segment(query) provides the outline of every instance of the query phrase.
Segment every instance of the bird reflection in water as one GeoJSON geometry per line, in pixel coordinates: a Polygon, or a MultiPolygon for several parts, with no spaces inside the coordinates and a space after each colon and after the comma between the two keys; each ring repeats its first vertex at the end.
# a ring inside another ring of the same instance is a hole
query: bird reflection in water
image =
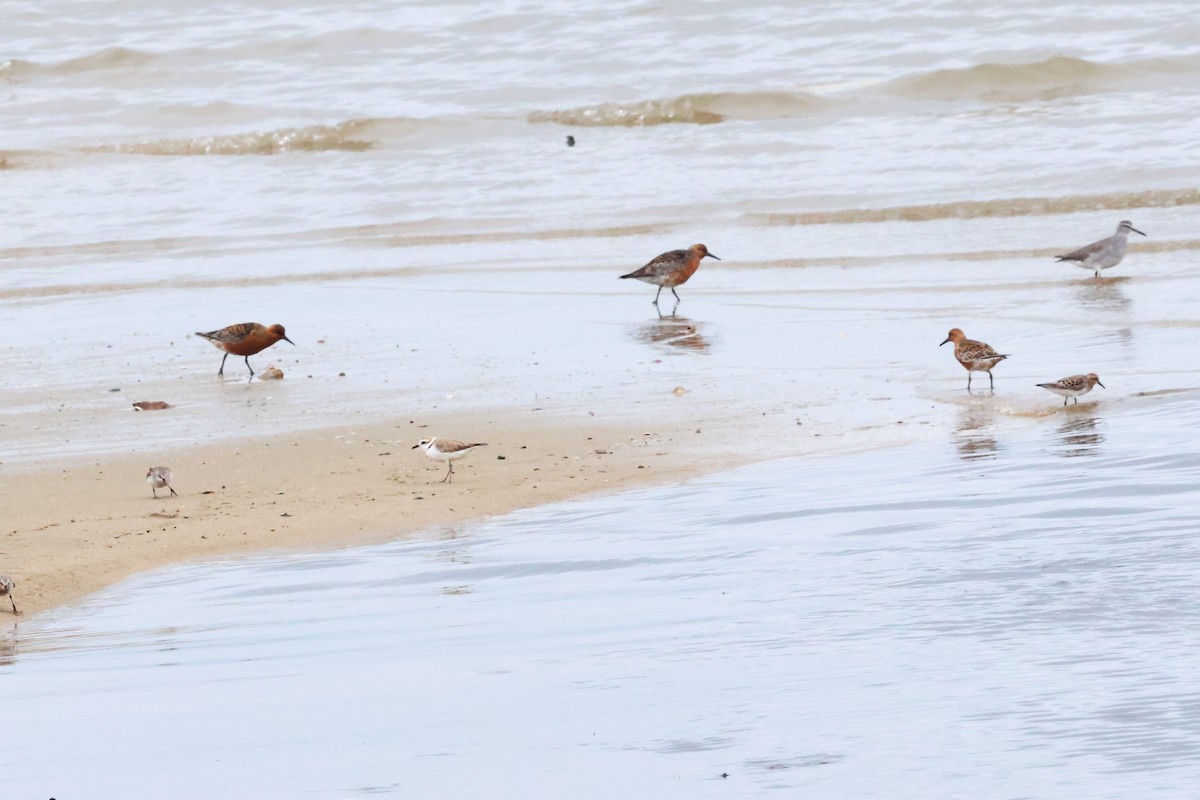
{"type": "Polygon", "coordinates": [[[1076,282],[1075,287],[1079,304],[1085,306],[1111,312],[1127,311],[1131,305],[1131,300],[1124,290],[1122,285],[1131,279],[1123,276],[1111,278],[1076,282]]]}
{"type": "Polygon", "coordinates": [[[1105,438],[1102,432],[1103,424],[1102,419],[1091,414],[1093,410],[1084,405],[1076,412],[1074,405],[1066,413],[1066,419],[1057,427],[1056,434],[1063,446],[1056,451],[1060,456],[1068,458],[1096,455],[1105,438]]]}
{"type": "Polygon", "coordinates": [[[996,458],[1002,448],[990,431],[994,418],[993,409],[969,406],[960,412],[955,429],[955,445],[960,458],[967,461],[996,458]]]}
{"type": "MultiPolygon", "coordinates": [[[[0,667],[5,667],[10,666],[15,663],[17,652],[16,640],[12,638],[0,638],[0,667]]],[[[14,632],[16,628],[15,622],[13,628],[14,632]]]]}
{"type": "Polygon", "coordinates": [[[672,315],[660,317],[638,326],[633,333],[635,339],[652,345],[660,345],[685,351],[698,352],[706,352],[710,346],[710,341],[701,331],[704,324],[687,318],[672,315]]]}

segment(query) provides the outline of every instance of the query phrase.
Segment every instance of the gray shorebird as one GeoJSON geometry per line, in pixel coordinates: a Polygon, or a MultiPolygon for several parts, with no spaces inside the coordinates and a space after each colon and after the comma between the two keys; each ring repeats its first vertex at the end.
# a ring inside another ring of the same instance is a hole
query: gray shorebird
{"type": "Polygon", "coordinates": [[[14,615],[20,614],[15,604],[12,593],[16,583],[8,576],[4,575],[0,575],[0,597],[7,596],[9,597],[14,615]]]}
{"type": "Polygon", "coordinates": [[[218,330],[207,332],[196,332],[197,336],[203,337],[225,353],[222,360],[218,375],[222,376],[225,361],[229,354],[243,357],[252,377],[255,373],[249,363],[248,357],[261,351],[281,340],[294,344],[285,334],[284,326],[277,324],[267,327],[258,323],[248,322],[228,326],[218,330]]]}
{"type": "Polygon", "coordinates": [[[681,299],[674,288],[685,283],[695,273],[704,257],[710,257],[720,261],[721,259],[708,251],[704,244],[695,244],[685,250],[674,250],[661,254],[642,267],[630,273],[620,276],[621,279],[636,279],[659,287],[653,302],[657,307],[662,288],[670,288],[678,303],[681,299]]]}
{"type": "Polygon", "coordinates": [[[1057,262],[1069,262],[1081,268],[1093,270],[1095,278],[1100,278],[1101,270],[1110,268],[1120,263],[1126,254],[1127,240],[1130,231],[1146,236],[1143,232],[1133,227],[1130,221],[1124,220],[1118,224],[1116,232],[1111,236],[1089,244],[1073,252],[1055,257],[1057,262]]]}
{"type": "Polygon", "coordinates": [[[475,448],[486,445],[486,443],[466,443],[461,441],[444,439],[433,437],[421,439],[412,449],[421,448],[427,457],[446,462],[449,468],[448,472],[441,482],[452,482],[453,462],[467,455],[475,448]]]}
{"type": "Polygon", "coordinates": [[[152,487],[152,493],[155,498],[157,497],[156,492],[157,488],[169,488],[171,496],[178,496],[177,492],[169,485],[173,477],[170,467],[156,466],[158,467],[150,467],[146,475],[146,480],[152,487]]]}
{"type": "Polygon", "coordinates": [[[1052,383],[1042,383],[1036,385],[1064,397],[1064,408],[1070,399],[1074,398],[1078,405],[1078,397],[1087,394],[1097,385],[1106,388],[1101,382],[1096,373],[1089,373],[1085,375],[1073,375],[1052,383]]]}
{"type": "Polygon", "coordinates": [[[968,372],[968,391],[971,386],[971,373],[975,371],[987,372],[989,376],[989,387],[994,390],[994,382],[991,371],[994,366],[1009,356],[997,353],[991,346],[979,341],[967,339],[961,329],[954,328],[949,331],[947,338],[939,346],[943,345],[948,342],[954,342],[954,354],[956,359],[968,372]]]}

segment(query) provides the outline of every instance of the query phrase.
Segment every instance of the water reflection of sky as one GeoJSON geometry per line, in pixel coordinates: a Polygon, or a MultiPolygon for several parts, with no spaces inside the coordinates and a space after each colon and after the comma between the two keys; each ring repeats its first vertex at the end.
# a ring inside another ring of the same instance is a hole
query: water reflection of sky
{"type": "Polygon", "coordinates": [[[607,797],[651,786],[656,797],[721,797],[816,790],[857,797],[978,796],[978,774],[993,775],[989,796],[1037,796],[1047,784],[1069,796],[1128,797],[1151,770],[1162,793],[1186,797],[1200,750],[1200,682],[1194,666],[1200,511],[1199,458],[1177,430],[1198,416],[1191,394],[1184,392],[1030,419],[987,418],[987,408],[963,409],[951,447],[924,444],[853,456],[775,462],[692,482],[567,503],[376,548],[178,567],[128,582],[79,607],[7,624],[0,640],[0,699],[11,735],[0,756],[0,768],[14,796],[118,795],[153,781],[172,784],[180,797],[207,796],[216,786],[251,794],[335,797],[363,794],[607,797]]]}

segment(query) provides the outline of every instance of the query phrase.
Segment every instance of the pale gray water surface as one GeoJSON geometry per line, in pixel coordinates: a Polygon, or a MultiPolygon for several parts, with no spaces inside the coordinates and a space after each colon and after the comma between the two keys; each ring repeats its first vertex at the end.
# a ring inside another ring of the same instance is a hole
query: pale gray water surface
{"type": "Polygon", "coordinates": [[[1198,423],[1195,392],[1160,397],[1153,404],[1082,404],[1032,425],[979,409],[975,426],[930,443],[870,454],[772,462],[688,483],[557,505],[379,547],[168,569],[115,587],[74,608],[44,614],[6,630],[0,684],[7,737],[0,769],[13,796],[131,797],[142,786],[170,787],[171,796],[617,797],[837,796],[842,797],[1193,797],[1200,753],[1200,630],[1199,456],[1178,432],[1198,423]]]}
{"type": "Polygon", "coordinates": [[[780,461],[696,482],[558,506],[369,550],[177,568],[124,584],[73,607],[22,620],[0,638],[1,779],[11,795],[128,797],[155,785],[175,796],[640,796],[1193,797],[1200,751],[1200,681],[1196,676],[1197,387],[1200,25],[1193,3],[900,1],[883,3],[350,3],[131,4],[54,1],[6,4],[0,58],[0,461],[4,469],[217,440],[465,408],[540,408],[654,429],[655,419],[721,413],[788,454],[870,447],[875,454],[780,461]],[[215,379],[219,353],[189,334],[244,320],[285,323],[293,340],[254,359],[286,370],[281,384],[215,379]],[[700,241],[720,255],[682,289],[681,320],[656,320],[649,287],[615,280],[660,252],[700,241]],[[1125,217],[1149,234],[1102,283],[1051,257],[1108,234],[1125,217]],[[997,394],[965,394],[965,375],[939,342],[953,325],[1013,356],[996,369],[997,394]],[[1091,370],[1108,385],[1068,410],[1033,384],[1091,370]],[[134,400],[172,401],[172,411],[132,415],[134,400]]]}
{"type": "Polygon", "coordinates": [[[707,386],[688,400],[755,418],[781,395],[829,409],[833,428],[857,428],[884,407],[855,404],[881,378],[900,400],[883,416],[912,422],[927,405],[903,401],[957,372],[947,354],[925,351],[953,325],[1021,357],[997,372],[1040,382],[1078,371],[1146,370],[1140,389],[1198,385],[1193,368],[1200,186],[1200,23],[1191,2],[1013,2],[990,8],[965,0],[839,4],[802,2],[606,3],[281,3],[116,5],[57,1],[6,4],[0,58],[0,275],[1,461],[6,463],[169,446],[427,412],[454,394],[453,407],[541,407],[648,419],[678,410],[671,388],[707,386]],[[702,240],[718,255],[681,291],[710,356],[657,368],[629,331],[648,322],[651,289],[615,279],[661,252],[702,240]],[[285,369],[282,386],[216,382],[217,352],[190,333],[246,320],[284,324],[299,347],[277,346],[254,360],[285,369]],[[1093,290],[1082,272],[1050,258],[1107,234],[1126,216],[1147,233],[1112,275],[1127,282],[1093,290]],[[134,400],[168,400],[179,410],[136,419],[127,411],[134,400]]]}

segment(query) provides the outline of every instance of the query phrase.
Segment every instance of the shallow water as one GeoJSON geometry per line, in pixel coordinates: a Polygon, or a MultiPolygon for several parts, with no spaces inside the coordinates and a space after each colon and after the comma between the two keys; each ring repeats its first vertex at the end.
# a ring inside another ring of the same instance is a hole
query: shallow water
{"type": "Polygon", "coordinates": [[[0,205],[0,310],[7,334],[1,346],[0,429],[5,463],[168,445],[422,412],[454,395],[454,406],[529,407],[560,396],[564,413],[583,411],[577,399],[643,419],[675,411],[669,389],[711,382],[701,401],[749,418],[762,412],[760,398],[803,394],[805,403],[849,409],[840,427],[859,428],[862,373],[922,387],[953,369],[925,370],[924,349],[954,324],[1004,350],[1028,354],[1035,339],[1075,328],[1044,365],[1023,362],[1037,382],[1112,366],[1085,346],[1153,336],[1155,380],[1195,387],[1188,331],[1148,329],[1195,327],[1197,160],[1200,27],[1190,3],[1152,3],[1019,2],[988,10],[960,0],[847,8],[825,4],[713,3],[662,6],[633,0],[585,10],[573,3],[501,4],[255,3],[215,8],[176,3],[125,9],[70,2],[11,5],[0,63],[0,205]],[[637,365],[658,333],[626,333],[650,322],[650,288],[616,279],[656,254],[702,240],[717,254],[683,290],[682,313],[699,325],[708,360],[677,361],[665,388],[637,365]],[[216,351],[190,333],[246,320],[286,324],[296,349],[281,343],[253,360],[285,369],[284,385],[244,385],[234,363],[229,383],[215,381],[216,351]],[[1112,274],[1130,281],[1097,289],[1050,257],[1110,233],[1124,216],[1150,234],[1112,274]],[[127,413],[135,400],[166,400],[180,409],[153,417],[127,413]],[[854,347],[829,358],[828,336],[844,334],[854,347]]]}
{"type": "Polygon", "coordinates": [[[1200,458],[1177,432],[1198,423],[1193,391],[1137,404],[1084,403],[1033,422],[998,414],[990,399],[963,413],[975,422],[940,441],[864,455],[772,462],[688,483],[557,505],[374,548],[173,568],[127,582],[80,605],[21,622],[9,632],[0,680],[10,741],[0,754],[0,769],[17,795],[121,796],[134,786],[171,785],[180,797],[235,794],[524,796],[646,794],[664,797],[793,796],[797,790],[840,796],[1124,797],[1149,791],[1157,797],[1190,797],[1200,750],[1200,677],[1195,669],[1197,591],[1200,458]]]}
{"type": "Polygon", "coordinates": [[[0,632],[0,702],[8,735],[0,769],[10,794],[122,796],[155,780],[180,796],[349,794],[696,797],[792,793],[864,797],[1191,797],[1200,740],[1196,639],[1196,331],[1200,24],[1189,3],[1021,2],[985,9],[968,2],[651,4],[634,0],[588,10],[576,4],[158,4],[152,9],[74,2],[8,4],[0,63],[0,322],[0,463],[43,467],[78,458],[462,408],[518,408],[627,421],[641,432],[668,416],[742,426],[751,453],[802,456],[688,483],[556,506],[372,549],[181,567],[146,576],[0,632]],[[189,334],[247,320],[285,323],[292,340],[252,359],[288,373],[280,384],[214,377],[220,354],[189,334]],[[662,251],[701,240],[720,256],[684,287],[677,318],[657,319],[651,287],[615,279],[662,251]],[[1051,258],[1111,232],[1124,217],[1148,233],[1103,283],[1051,258]],[[997,393],[965,393],[963,373],[939,342],[953,325],[1013,356],[996,369],[997,393]],[[1107,384],[1068,410],[1033,384],[1090,370],[1107,384]],[[133,415],[137,400],[168,400],[176,409],[133,415]]]}

